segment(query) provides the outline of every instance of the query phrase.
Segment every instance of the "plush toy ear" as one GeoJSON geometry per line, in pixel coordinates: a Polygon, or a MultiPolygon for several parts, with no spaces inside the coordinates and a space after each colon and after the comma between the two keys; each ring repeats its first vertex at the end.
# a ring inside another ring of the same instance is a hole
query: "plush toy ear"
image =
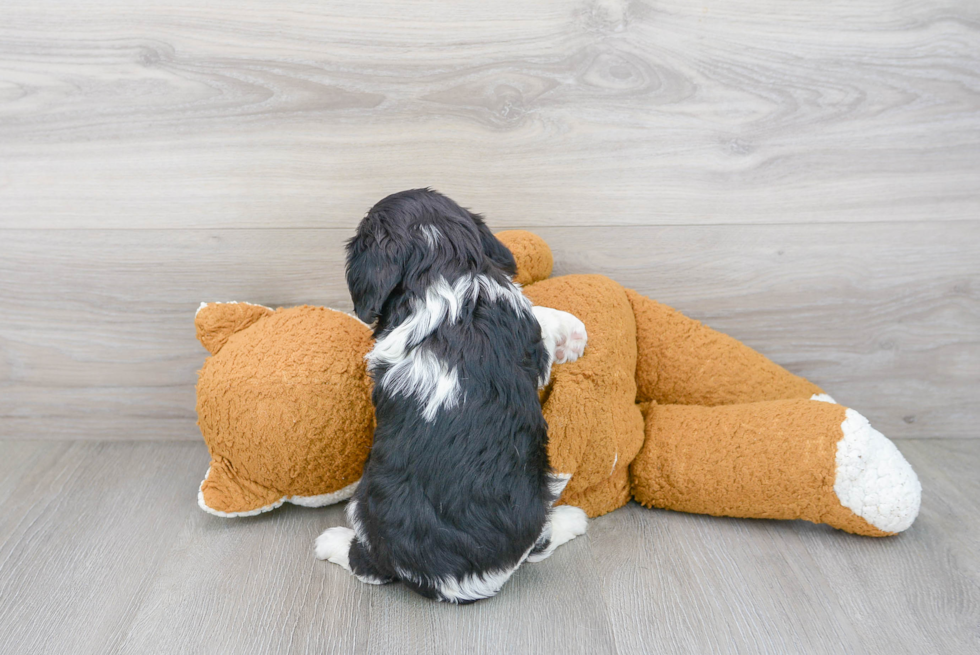
{"type": "Polygon", "coordinates": [[[231,335],[248,327],[260,319],[275,312],[269,308],[248,303],[232,302],[216,302],[214,303],[202,303],[195,317],[196,336],[201,343],[212,355],[217,353],[226,342],[231,335]]]}
{"type": "Polygon", "coordinates": [[[381,315],[384,304],[403,278],[405,261],[407,257],[407,248],[401,240],[390,238],[376,221],[362,225],[357,234],[347,243],[346,279],[357,317],[366,324],[372,325],[381,315]]]}
{"type": "Polygon", "coordinates": [[[285,500],[283,495],[239,476],[232,465],[222,458],[213,459],[204,480],[201,484],[198,496],[198,504],[204,510],[217,516],[228,517],[250,516],[279,507],[285,500]]]}
{"type": "Polygon", "coordinates": [[[553,264],[553,257],[549,246],[542,238],[530,232],[519,230],[509,230],[496,233],[496,239],[511,252],[516,263],[516,273],[513,280],[522,285],[528,285],[548,278],[552,272],[553,264]]]}

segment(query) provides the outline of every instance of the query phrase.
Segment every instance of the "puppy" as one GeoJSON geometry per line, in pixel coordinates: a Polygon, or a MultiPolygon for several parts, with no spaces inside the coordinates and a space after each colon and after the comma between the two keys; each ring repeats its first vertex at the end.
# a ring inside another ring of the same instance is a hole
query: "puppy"
{"type": "Polygon", "coordinates": [[[524,561],[542,561],[559,545],[586,531],[586,516],[579,507],[552,507],[568,479],[551,474],[546,453],[547,433],[537,389],[548,382],[552,363],[576,360],[587,342],[584,324],[568,313],[532,306],[511,280],[516,271],[515,259],[478,216],[432,190],[421,189],[392,194],[370,209],[347,248],[347,281],[358,318],[374,326],[375,346],[366,358],[374,381],[373,399],[377,421],[373,446],[361,481],[346,510],[351,529],[337,526],[326,531],[316,540],[316,555],[345,567],[365,583],[382,584],[398,580],[426,598],[465,604],[494,595],[524,561]]]}

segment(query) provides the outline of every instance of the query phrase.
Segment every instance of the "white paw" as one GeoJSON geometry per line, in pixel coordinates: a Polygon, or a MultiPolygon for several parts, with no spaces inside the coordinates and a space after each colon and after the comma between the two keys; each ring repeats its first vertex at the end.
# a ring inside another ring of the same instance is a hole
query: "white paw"
{"type": "Polygon", "coordinates": [[[588,518],[585,512],[577,507],[565,505],[552,508],[549,518],[549,525],[545,528],[550,534],[547,550],[529,556],[527,560],[533,563],[549,558],[556,548],[585,533],[587,529],[588,518]]]}
{"type": "Polygon", "coordinates": [[[549,308],[534,306],[533,312],[541,328],[543,340],[552,355],[553,363],[560,364],[576,361],[583,353],[587,343],[587,332],[583,322],[570,313],[549,308]]]}
{"type": "Polygon", "coordinates": [[[334,527],[324,531],[315,541],[315,554],[318,559],[327,560],[341,566],[349,571],[349,552],[351,543],[355,536],[354,530],[344,527],[334,527]]]}
{"type": "Polygon", "coordinates": [[[562,505],[552,509],[550,518],[552,529],[552,544],[557,547],[585,533],[587,529],[588,518],[585,512],[580,508],[568,505],[562,505]]]}
{"type": "Polygon", "coordinates": [[[582,355],[587,344],[587,333],[584,323],[571,314],[564,313],[563,331],[556,341],[555,362],[559,364],[576,361],[582,355]]]}
{"type": "Polygon", "coordinates": [[[837,445],[834,491],[842,504],[880,530],[887,532],[901,532],[910,526],[918,514],[921,500],[921,485],[913,469],[893,443],[869,424],[867,419],[852,409],[847,409],[842,426],[843,437],[837,445]]]}

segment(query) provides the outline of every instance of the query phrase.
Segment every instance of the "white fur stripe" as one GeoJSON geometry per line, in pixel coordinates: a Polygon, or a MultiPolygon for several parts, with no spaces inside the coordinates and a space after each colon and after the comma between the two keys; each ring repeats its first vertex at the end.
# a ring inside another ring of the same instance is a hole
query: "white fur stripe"
{"type": "Polygon", "coordinates": [[[456,368],[450,368],[434,354],[419,347],[408,352],[406,357],[391,367],[379,383],[390,393],[418,397],[423,406],[422,416],[427,421],[433,421],[437,412],[440,407],[451,408],[459,402],[460,390],[456,368]]]}
{"type": "Polygon", "coordinates": [[[442,232],[434,225],[422,225],[418,227],[422,233],[430,247],[435,247],[438,242],[443,238],[442,232]]]}
{"type": "Polygon", "coordinates": [[[516,564],[502,569],[464,576],[460,578],[449,576],[442,578],[432,579],[415,574],[401,567],[395,567],[398,577],[424,587],[430,586],[437,589],[440,599],[445,602],[455,603],[473,601],[491,597],[497,593],[518,568],[529,556],[531,549],[527,550],[516,564]]]}
{"type": "Polygon", "coordinates": [[[414,347],[431,334],[446,320],[452,323],[458,320],[463,298],[466,296],[469,286],[469,278],[463,277],[450,286],[442,277],[426,291],[425,301],[414,300],[412,307],[412,313],[406,321],[393,329],[376,342],[374,347],[366,356],[370,368],[374,369],[381,365],[395,365],[406,357],[409,349],[414,347]]]}
{"type": "Polygon", "coordinates": [[[419,344],[445,322],[454,323],[459,320],[463,307],[467,300],[474,302],[482,295],[492,302],[505,301],[518,311],[531,311],[531,305],[514,283],[500,284],[485,276],[474,276],[462,276],[451,284],[442,277],[427,290],[424,301],[414,300],[409,318],[379,339],[366,357],[371,371],[385,365],[390,367],[378,383],[390,393],[417,397],[422,406],[422,419],[432,422],[440,408],[451,408],[459,405],[461,392],[457,372],[419,344]]]}

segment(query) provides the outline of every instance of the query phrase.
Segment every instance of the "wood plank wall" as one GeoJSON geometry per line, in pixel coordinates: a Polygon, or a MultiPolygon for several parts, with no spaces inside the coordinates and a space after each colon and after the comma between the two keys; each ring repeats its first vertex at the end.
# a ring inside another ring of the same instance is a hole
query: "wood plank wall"
{"type": "Polygon", "coordinates": [[[195,439],[193,383],[205,353],[194,340],[193,313],[201,300],[246,300],[275,305],[311,303],[350,308],[342,277],[342,243],[369,205],[391,191],[430,184],[485,215],[493,228],[535,229],[553,245],[559,273],[599,271],[733,335],[818,383],[893,437],[980,437],[980,48],[980,4],[972,0],[856,0],[848,2],[749,0],[410,2],[165,2],[37,0],[0,6],[0,438],[195,439]]]}

